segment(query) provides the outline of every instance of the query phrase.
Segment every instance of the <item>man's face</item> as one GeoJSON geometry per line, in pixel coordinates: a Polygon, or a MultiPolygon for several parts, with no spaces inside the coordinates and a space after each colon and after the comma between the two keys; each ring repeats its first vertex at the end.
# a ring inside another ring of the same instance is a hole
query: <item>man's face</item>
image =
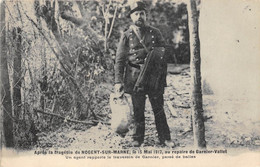
{"type": "Polygon", "coordinates": [[[143,27],[145,25],[146,19],[146,14],[144,10],[140,11],[137,11],[133,12],[130,16],[134,24],[139,27],[143,27]]]}

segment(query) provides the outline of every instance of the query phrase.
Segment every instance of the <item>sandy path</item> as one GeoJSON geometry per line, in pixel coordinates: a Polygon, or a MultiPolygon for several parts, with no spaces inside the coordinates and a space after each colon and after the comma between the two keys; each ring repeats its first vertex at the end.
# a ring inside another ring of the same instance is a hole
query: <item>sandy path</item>
{"type": "MultiPolygon", "coordinates": [[[[260,134],[259,121],[252,121],[249,115],[247,119],[239,114],[239,110],[235,110],[236,107],[229,105],[228,101],[217,100],[214,95],[205,95],[203,98],[205,117],[207,119],[205,123],[206,131],[206,139],[208,148],[224,148],[247,148],[255,150],[260,148],[260,134]]],[[[193,141],[193,136],[192,132],[189,132],[191,124],[190,123],[189,92],[190,79],[189,70],[185,64],[184,66],[177,67],[170,66],[167,81],[168,86],[166,89],[164,97],[165,99],[165,111],[173,140],[177,145],[175,149],[180,149],[192,147],[193,141]]],[[[131,130],[124,139],[113,133],[109,126],[101,124],[90,128],[82,125],[73,125],[65,124],[56,131],[42,134],[39,137],[38,147],[51,148],[82,149],[102,149],[129,148],[133,131],[131,130]]],[[[146,133],[144,143],[142,147],[146,148],[163,147],[158,144],[159,143],[155,127],[154,118],[149,101],[147,98],[145,115],[146,117],[146,133]]],[[[238,98],[237,101],[237,105],[241,102],[238,98]]],[[[132,125],[130,129],[134,129],[132,125]]]]}

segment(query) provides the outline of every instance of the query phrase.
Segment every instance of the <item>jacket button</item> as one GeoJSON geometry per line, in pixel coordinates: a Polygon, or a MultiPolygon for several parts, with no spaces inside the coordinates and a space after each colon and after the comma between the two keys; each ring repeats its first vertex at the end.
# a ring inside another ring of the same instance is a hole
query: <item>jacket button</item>
{"type": "Polygon", "coordinates": [[[155,43],[153,40],[152,43],[155,43]]]}
{"type": "Polygon", "coordinates": [[[154,38],[154,36],[151,37],[154,38]]]}
{"type": "Polygon", "coordinates": [[[136,54],[135,52],[134,56],[138,55],[136,54]]]}
{"type": "Polygon", "coordinates": [[[140,58],[136,58],[137,62],[139,59],[140,58]]]}

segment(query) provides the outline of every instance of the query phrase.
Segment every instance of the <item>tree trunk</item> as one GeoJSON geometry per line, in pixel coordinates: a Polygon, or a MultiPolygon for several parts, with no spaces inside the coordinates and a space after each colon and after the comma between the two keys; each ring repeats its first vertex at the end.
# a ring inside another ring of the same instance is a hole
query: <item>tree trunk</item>
{"type": "Polygon", "coordinates": [[[7,59],[6,42],[6,36],[5,17],[5,2],[1,2],[1,22],[0,26],[1,32],[1,42],[0,46],[1,54],[1,100],[2,104],[1,108],[2,112],[1,115],[3,115],[3,127],[4,139],[4,143],[6,147],[13,147],[14,145],[13,127],[12,112],[11,94],[10,90],[9,75],[7,63],[7,59]]]}
{"type": "MultiPolygon", "coordinates": [[[[40,83],[41,94],[40,101],[40,108],[45,112],[46,102],[45,94],[48,88],[47,75],[47,66],[46,51],[45,42],[43,37],[41,35],[40,38],[43,44],[43,46],[40,51],[41,61],[42,65],[41,63],[42,75],[40,83]]],[[[36,13],[37,22],[39,26],[40,29],[44,29],[42,27],[42,24],[41,17],[36,13]]],[[[34,1],[34,4],[37,9],[37,4],[39,7],[39,1],[34,1]]]]}
{"type": "Polygon", "coordinates": [[[199,12],[197,8],[196,0],[189,0],[187,7],[188,9],[189,26],[190,48],[190,53],[191,59],[190,63],[191,77],[191,99],[192,119],[194,138],[194,145],[199,148],[206,148],[205,134],[205,130],[203,114],[202,98],[201,83],[201,77],[200,66],[201,62],[200,55],[200,46],[199,33],[198,29],[199,25],[198,18],[199,20],[199,12]]]}
{"type": "Polygon", "coordinates": [[[15,52],[13,64],[14,71],[13,78],[13,99],[14,113],[14,117],[18,120],[21,115],[21,77],[21,71],[22,73],[21,66],[21,61],[22,57],[21,50],[21,28],[17,27],[19,28],[14,28],[13,32],[13,36],[15,45],[15,52]]]}

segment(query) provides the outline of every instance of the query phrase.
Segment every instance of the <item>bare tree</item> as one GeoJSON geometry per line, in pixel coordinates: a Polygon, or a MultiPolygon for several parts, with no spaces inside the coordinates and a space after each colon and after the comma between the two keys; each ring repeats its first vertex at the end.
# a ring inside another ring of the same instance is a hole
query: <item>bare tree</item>
{"type": "Polygon", "coordinates": [[[0,48],[1,52],[1,101],[2,105],[1,108],[3,113],[0,115],[3,115],[3,127],[4,139],[4,143],[6,147],[13,147],[14,145],[13,125],[12,109],[11,94],[10,88],[9,75],[7,61],[6,39],[6,34],[5,15],[5,2],[1,2],[1,22],[0,26],[1,30],[1,44],[0,48]]]}
{"type": "Polygon", "coordinates": [[[14,115],[17,120],[21,114],[20,115],[21,109],[21,72],[22,72],[21,67],[22,57],[21,50],[22,46],[21,41],[22,43],[21,34],[22,31],[20,27],[13,29],[13,37],[15,49],[14,55],[13,66],[14,70],[13,79],[13,101],[14,111],[14,115]]]}
{"type": "Polygon", "coordinates": [[[201,81],[201,75],[200,68],[201,62],[200,53],[200,49],[199,28],[199,12],[198,7],[199,1],[195,0],[189,0],[187,7],[188,9],[189,26],[190,48],[190,53],[191,59],[190,63],[191,77],[191,83],[192,87],[191,92],[191,97],[192,119],[194,138],[194,145],[197,147],[201,148],[205,148],[206,146],[205,135],[205,130],[203,112],[202,100],[201,81]]]}

